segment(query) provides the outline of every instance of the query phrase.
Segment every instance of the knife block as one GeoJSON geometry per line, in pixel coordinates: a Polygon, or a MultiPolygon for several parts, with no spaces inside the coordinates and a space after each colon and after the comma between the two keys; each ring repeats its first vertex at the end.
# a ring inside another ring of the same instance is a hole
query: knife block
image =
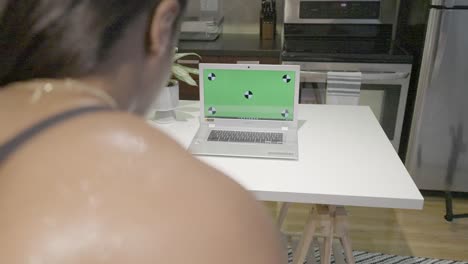
{"type": "Polygon", "coordinates": [[[266,17],[261,16],[260,19],[260,38],[263,40],[271,40],[275,39],[276,35],[276,16],[266,18],[266,17]]]}

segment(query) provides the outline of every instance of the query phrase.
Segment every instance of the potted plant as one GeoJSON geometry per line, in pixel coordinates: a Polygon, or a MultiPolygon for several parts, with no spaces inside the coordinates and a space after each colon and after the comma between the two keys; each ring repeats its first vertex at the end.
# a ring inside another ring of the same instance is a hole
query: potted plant
{"type": "Polygon", "coordinates": [[[196,75],[200,74],[198,68],[193,68],[182,65],[177,62],[181,59],[188,56],[195,56],[201,59],[201,56],[195,53],[178,53],[177,48],[175,54],[173,58],[172,72],[172,76],[169,81],[167,86],[161,89],[160,93],[154,105],[154,109],[156,110],[155,116],[155,120],[160,123],[169,123],[174,121],[176,117],[175,110],[179,103],[179,82],[183,82],[189,84],[187,85],[196,86],[197,85],[196,81],[192,78],[191,74],[196,75]]]}

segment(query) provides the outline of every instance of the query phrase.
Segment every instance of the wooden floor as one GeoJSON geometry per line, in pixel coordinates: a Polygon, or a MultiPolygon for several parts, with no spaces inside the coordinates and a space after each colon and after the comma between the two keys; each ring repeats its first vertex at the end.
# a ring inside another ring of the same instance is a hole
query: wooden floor
{"type": "MultiPolygon", "coordinates": [[[[351,234],[354,250],[377,252],[407,256],[411,256],[468,261],[468,219],[460,219],[450,223],[446,222],[443,217],[445,213],[445,206],[444,199],[440,197],[426,197],[425,207],[423,211],[365,208],[347,207],[350,216],[351,234]]],[[[297,204],[290,209],[284,229],[289,232],[301,232],[306,220],[308,206],[297,204]]],[[[454,203],[455,213],[468,213],[468,199],[456,199],[454,203]]],[[[277,208],[276,203],[265,203],[275,216],[277,208]]]]}

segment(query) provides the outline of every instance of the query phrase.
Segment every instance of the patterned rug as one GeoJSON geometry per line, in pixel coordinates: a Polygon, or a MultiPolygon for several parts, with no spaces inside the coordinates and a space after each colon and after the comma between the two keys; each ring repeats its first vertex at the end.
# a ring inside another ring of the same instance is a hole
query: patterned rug
{"type": "MultiPolygon", "coordinates": [[[[357,251],[355,250],[353,254],[355,258],[356,264],[418,264],[468,264],[468,262],[448,260],[444,260],[424,258],[418,257],[405,256],[389,255],[381,253],[373,253],[357,251]]],[[[315,257],[318,263],[320,263],[320,258],[318,250],[315,253],[315,257]]],[[[289,263],[292,263],[292,252],[293,251],[289,250],[289,263]]],[[[332,256],[332,264],[336,264],[334,259],[332,256]]]]}

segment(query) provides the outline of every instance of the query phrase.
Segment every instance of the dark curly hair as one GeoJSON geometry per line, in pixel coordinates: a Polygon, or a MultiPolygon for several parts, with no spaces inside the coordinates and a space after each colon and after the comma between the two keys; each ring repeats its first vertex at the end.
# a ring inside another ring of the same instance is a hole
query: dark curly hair
{"type": "MultiPolygon", "coordinates": [[[[162,0],[0,0],[0,87],[12,82],[38,78],[52,78],[79,77],[90,73],[108,56],[108,52],[124,31],[126,27],[135,19],[146,12],[149,21],[151,13],[162,0]]],[[[181,6],[185,8],[186,0],[179,0],[181,6]]]]}

